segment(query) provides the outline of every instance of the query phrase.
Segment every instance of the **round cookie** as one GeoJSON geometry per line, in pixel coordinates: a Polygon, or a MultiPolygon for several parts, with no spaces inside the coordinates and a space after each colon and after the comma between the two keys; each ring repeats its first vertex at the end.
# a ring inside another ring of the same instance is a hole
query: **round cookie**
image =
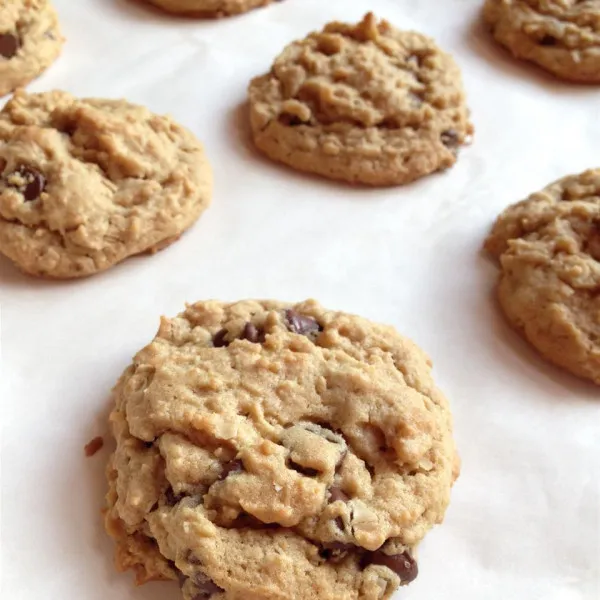
{"type": "Polygon", "coordinates": [[[78,99],[60,90],[32,96],[19,90],[0,113],[0,251],[28,274],[57,278],[70,278],[86,276],[106,269],[131,255],[158,250],[174,240],[195,221],[210,203],[212,188],[211,171],[201,145],[193,135],[168,117],[155,115],[145,108],[120,100],[78,99]]]}
{"type": "Polygon", "coordinates": [[[27,84],[41,74],[59,56],[64,40],[60,32],[56,12],[48,0],[11,0],[0,4],[0,96],[7,94],[19,87],[27,84]]]}
{"type": "Polygon", "coordinates": [[[168,12],[184,15],[195,16],[210,18],[237,15],[248,11],[255,8],[266,6],[272,2],[282,0],[147,0],[147,1],[168,12]]]}
{"type": "Polygon", "coordinates": [[[325,310],[313,300],[294,305],[271,301],[244,301],[232,304],[211,301],[194,304],[174,319],[163,318],[155,340],[137,354],[113,390],[115,406],[109,418],[117,446],[107,468],[109,487],[105,526],[117,543],[116,564],[119,570],[134,569],[138,584],[157,579],[179,580],[185,600],[212,598],[218,600],[257,599],[382,600],[417,576],[416,547],[432,525],[442,522],[459,466],[448,403],[431,380],[431,364],[425,353],[390,327],[376,324],[359,317],[325,310]]]}
{"type": "Polygon", "coordinates": [[[567,80],[586,83],[600,83],[600,0],[486,0],[483,13],[485,20],[491,28],[495,39],[510,50],[515,57],[532,61],[558,77],[567,80]]]}
{"type": "Polygon", "coordinates": [[[466,142],[473,131],[465,101],[460,71],[451,56],[441,51],[432,40],[418,33],[398,31],[385,21],[378,22],[371,12],[358,25],[331,22],[321,31],[289,45],[275,61],[270,73],[252,80],[249,89],[251,127],[256,146],[269,157],[297,169],[340,180],[377,186],[405,184],[432,172],[448,168],[455,163],[460,146],[466,142]]]}
{"type": "Polygon", "coordinates": [[[576,375],[600,384],[600,168],[562,179],[506,210],[499,218],[485,244],[486,249],[500,262],[501,272],[498,293],[501,306],[510,321],[544,357],[576,375]]]}

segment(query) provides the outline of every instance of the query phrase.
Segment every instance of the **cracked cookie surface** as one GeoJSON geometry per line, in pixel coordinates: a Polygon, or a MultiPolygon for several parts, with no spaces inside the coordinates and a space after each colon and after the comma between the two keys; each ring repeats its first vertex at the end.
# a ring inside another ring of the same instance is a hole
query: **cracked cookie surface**
{"type": "Polygon", "coordinates": [[[60,31],[56,13],[49,0],[11,0],[0,4],[0,96],[10,93],[19,87],[24,86],[41,74],[59,56],[64,40],[60,31]]]}
{"type": "Polygon", "coordinates": [[[178,14],[210,18],[226,16],[231,16],[247,12],[252,9],[259,8],[280,0],[145,0],[166,11],[178,14]]]}
{"type": "Polygon", "coordinates": [[[357,26],[334,22],[304,39],[290,44],[275,61],[269,73],[253,80],[249,88],[250,119],[255,145],[267,156],[294,168],[330,178],[371,185],[397,185],[407,183],[430,173],[451,167],[456,161],[459,148],[467,141],[473,130],[467,109],[460,71],[452,57],[440,50],[432,40],[419,33],[399,31],[385,21],[379,22],[370,12],[357,26]]]}
{"type": "Polygon", "coordinates": [[[212,174],[201,145],[193,135],[168,117],[155,115],[145,108],[121,100],[79,99],[60,91],[31,95],[18,91],[0,113],[0,251],[28,274],[57,278],[69,278],[85,276],[104,270],[131,255],[158,250],[173,241],[194,222],[210,203],[212,188],[212,174]]]}
{"type": "Polygon", "coordinates": [[[574,374],[600,384],[600,168],[564,178],[510,207],[499,217],[484,247],[500,262],[501,271],[498,294],[501,306],[510,321],[544,357],[574,374]]]}
{"type": "Polygon", "coordinates": [[[399,585],[411,582],[417,575],[415,548],[431,527],[442,521],[459,467],[448,404],[431,379],[429,358],[415,345],[391,328],[356,316],[326,310],[312,300],[295,305],[271,301],[244,301],[232,304],[211,301],[194,304],[174,319],[163,318],[155,340],[139,352],[115,387],[111,425],[117,446],[107,468],[110,489],[107,496],[106,529],[117,542],[116,566],[121,570],[134,569],[138,583],[156,579],[179,580],[185,600],[273,600],[377,600],[389,597],[399,585]]]}
{"type": "Polygon", "coordinates": [[[562,79],[587,83],[600,83],[600,0],[487,0],[484,6],[484,18],[491,28],[495,39],[510,50],[515,57],[532,61],[562,79]]]}

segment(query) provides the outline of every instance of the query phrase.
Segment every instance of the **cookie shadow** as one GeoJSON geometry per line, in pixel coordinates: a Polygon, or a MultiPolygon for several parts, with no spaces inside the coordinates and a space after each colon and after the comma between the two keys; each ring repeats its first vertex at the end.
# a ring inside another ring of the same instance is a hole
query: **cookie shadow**
{"type": "Polygon", "coordinates": [[[546,89],[550,92],[568,95],[577,92],[590,94],[598,92],[589,85],[579,83],[563,81],[532,62],[514,57],[509,50],[494,39],[488,27],[479,12],[469,24],[465,36],[467,46],[472,52],[489,66],[514,79],[520,79],[526,82],[535,84],[546,89]]]}

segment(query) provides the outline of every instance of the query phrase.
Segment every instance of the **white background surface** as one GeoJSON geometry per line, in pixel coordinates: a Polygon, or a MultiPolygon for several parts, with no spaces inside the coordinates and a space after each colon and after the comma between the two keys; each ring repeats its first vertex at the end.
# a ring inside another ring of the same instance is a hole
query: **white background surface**
{"type": "Polygon", "coordinates": [[[600,164],[600,89],[558,83],[534,68],[516,62],[494,45],[477,23],[479,0],[289,0],[238,18],[207,23],[168,17],[129,0],[55,0],[68,41],[61,60],[30,89],[63,88],[75,94],[125,98],[173,115],[200,137],[214,166],[216,185],[213,206],[179,242],[153,257],[133,258],[101,275],[75,282],[48,283],[20,275],[5,259],[0,259],[0,295],[2,310],[2,600],[173,600],[180,597],[176,584],[151,584],[134,590],[132,577],[112,570],[112,545],[103,532],[99,513],[105,489],[103,474],[108,448],[86,460],[82,446],[94,436],[106,433],[109,390],[134,353],[154,336],[160,314],[175,315],[188,300],[259,297],[298,300],[313,296],[326,305],[390,323],[417,341],[434,359],[437,382],[451,399],[463,468],[445,524],[430,533],[420,550],[420,579],[396,595],[407,600],[587,600],[600,598],[600,390],[546,365],[502,320],[491,296],[497,270],[479,251],[495,215],[508,204],[566,174],[600,164]],[[415,28],[434,36],[462,65],[476,132],[473,146],[463,151],[455,168],[402,189],[364,190],[300,175],[259,158],[248,146],[243,105],[248,79],[266,70],[283,45],[332,19],[356,20],[370,8],[402,28],[415,28]]]}

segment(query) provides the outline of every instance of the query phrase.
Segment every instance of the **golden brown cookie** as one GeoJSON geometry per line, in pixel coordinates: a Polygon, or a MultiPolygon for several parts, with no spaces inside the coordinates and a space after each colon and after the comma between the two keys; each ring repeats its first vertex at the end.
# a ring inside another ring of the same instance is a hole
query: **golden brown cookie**
{"type": "Polygon", "coordinates": [[[272,2],[282,0],[145,0],[168,12],[177,14],[210,18],[229,16],[243,13],[255,8],[266,6],[272,2]]]}
{"type": "Polygon", "coordinates": [[[587,83],[600,83],[600,0],[486,0],[484,7],[484,18],[491,28],[495,39],[509,49],[515,57],[532,61],[562,79],[587,83]]]}
{"type": "Polygon", "coordinates": [[[193,135],[168,117],[155,115],[145,108],[120,100],[79,99],[60,91],[31,95],[21,92],[16,93],[0,113],[0,251],[26,273],[55,278],[72,278],[90,275],[106,269],[130,256],[159,249],[173,241],[197,219],[210,203],[212,191],[212,173],[201,145],[193,135]]]}
{"type": "Polygon", "coordinates": [[[419,33],[399,31],[385,21],[379,22],[369,13],[358,25],[331,22],[321,31],[289,45],[275,61],[269,73],[253,80],[249,88],[251,126],[256,146],[270,158],[300,170],[350,182],[381,186],[404,184],[436,171],[448,168],[455,163],[460,146],[466,142],[473,130],[466,105],[460,71],[452,58],[438,48],[432,40],[419,33]]]}
{"type": "Polygon", "coordinates": [[[106,528],[117,543],[117,568],[135,570],[139,583],[155,579],[179,579],[185,599],[239,600],[382,600],[417,576],[416,547],[431,527],[442,522],[458,467],[448,403],[432,381],[430,361],[418,347],[391,328],[351,315],[327,310],[311,300],[294,305],[271,301],[246,301],[230,304],[212,301],[193,304],[175,319],[163,319],[155,340],[139,352],[114,389],[115,406],[110,419],[117,446],[108,466],[109,489],[106,528]]]}
{"type": "Polygon", "coordinates": [[[600,168],[561,179],[525,200],[510,207],[500,216],[485,244],[487,250],[500,261],[501,273],[498,292],[500,303],[509,320],[546,359],[578,375],[600,384],[600,168]]]}
{"type": "Polygon", "coordinates": [[[41,74],[59,55],[64,41],[59,28],[56,12],[48,0],[5,0],[0,3],[0,97],[20,87],[24,86],[41,74]]]}

